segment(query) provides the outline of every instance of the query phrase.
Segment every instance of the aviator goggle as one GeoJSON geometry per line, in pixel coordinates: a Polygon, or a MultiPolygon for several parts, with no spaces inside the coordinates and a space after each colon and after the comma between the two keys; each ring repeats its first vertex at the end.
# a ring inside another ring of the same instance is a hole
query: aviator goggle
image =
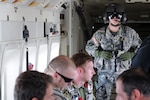
{"type": "Polygon", "coordinates": [[[120,19],[124,16],[122,14],[118,13],[113,13],[108,16],[109,19],[113,19],[115,17],[118,19],[120,19]]]}
{"type": "Polygon", "coordinates": [[[67,83],[69,83],[74,79],[70,78],[69,78],[61,74],[55,70],[53,65],[51,64],[47,67],[54,71],[63,79],[65,79],[63,80],[67,83]]]}
{"type": "Polygon", "coordinates": [[[66,83],[70,83],[73,79],[66,77],[61,74],[57,72],[56,73],[62,77],[60,78],[63,78],[66,83]]]}

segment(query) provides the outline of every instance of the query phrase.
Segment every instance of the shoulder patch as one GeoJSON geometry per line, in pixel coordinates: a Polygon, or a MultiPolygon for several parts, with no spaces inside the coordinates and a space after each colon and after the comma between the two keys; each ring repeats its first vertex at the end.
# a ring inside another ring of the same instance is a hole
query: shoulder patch
{"type": "Polygon", "coordinates": [[[104,34],[105,32],[105,30],[99,30],[99,32],[104,34]]]}
{"type": "Polygon", "coordinates": [[[104,28],[100,28],[99,31],[100,33],[105,34],[106,30],[106,27],[102,27],[104,28]]]}
{"type": "Polygon", "coordinates": [[[98,41],[95,36],[93,37],[92,38],[92,39],[95,45],[98,45],[98,41]]]}

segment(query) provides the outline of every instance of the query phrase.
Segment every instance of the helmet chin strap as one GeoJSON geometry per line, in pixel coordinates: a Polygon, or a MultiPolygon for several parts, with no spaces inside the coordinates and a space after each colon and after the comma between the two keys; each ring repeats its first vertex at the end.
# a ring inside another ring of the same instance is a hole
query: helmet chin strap
{"type": "Polygon", "coordinates": [[[111,23],[112,26],[117,27],[121,25],[122,24],[117,24],[115,25],[111,23]]]}
{"type": "Polygon", "coordinates": [[[121,23],[116,24],[110,23],[109,29],[111,30],[109,31],[116,32],[117,32],[121,26],[121,23]]]}

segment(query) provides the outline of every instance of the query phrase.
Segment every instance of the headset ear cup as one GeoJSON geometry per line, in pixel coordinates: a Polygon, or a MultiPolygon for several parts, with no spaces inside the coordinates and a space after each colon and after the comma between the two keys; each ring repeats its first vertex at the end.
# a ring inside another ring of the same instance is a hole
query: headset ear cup
{"type": "Polygon", "coordinates": [[[124,24],[127,20],[127,18],[126,14],[123,14],[122,24],[123,22],[124,24]]]}
{"type": "Polygon", "coordinates": [[[105,24],[108,23],[108,17],[106,13],[105,13],[103,17],[103,20],[105,24]]]}
{"type": "Polygon", "coordinates": [[[106,14],[104,14],[103,19],[104,23],[106,23],[106,14]]]}

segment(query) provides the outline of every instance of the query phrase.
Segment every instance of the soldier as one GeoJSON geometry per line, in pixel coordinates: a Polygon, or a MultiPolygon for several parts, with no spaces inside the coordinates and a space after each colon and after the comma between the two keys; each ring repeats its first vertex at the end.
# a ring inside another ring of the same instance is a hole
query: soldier
{"type": "Polygon", "coordinates": [[[53,81],[52,77],[43,73],[36,71],[27,71],[20,73],[16,80],[15,84],[14,93],[14,100],[55,100],[53,96],[53,81]]]}
{"type": "Polygon", "coordinates": [[[76,53],[78,54],[74,54],[71,59],[72,59],[75,64],[77,68],[77,71],[78,77],[76,77],[73,81],[73,86],[70,87],[65,90],[64,93],[69,100],[93,100],[94,96],[93,95],[93,85],[92,80],[91,80],[93,76],[95,73],[94,69],[92,68],[94,67],[93,64],[93,58],[90,56],[84,53],[76,53]]]}
{"type": "Polygon", "coordinates": [[[120,74],[117,79],[116,84],[116,94],[117,92],[116,100],[150,100],[150,74],[146,72],[140,68],[134,68],[127,70],[120,74]]]}
{"type": "Polygon", "coordinates": [[[103,27],[96,31],[93,35],[91,39],[87,41],[86,48],[85,48],[89,55],[93,56],[94,58],[94,67],[98,68],[97,69],[97,77],[94,83],[95,83],[96,93],[96,100],[110,100],[111,91],[113,86],[115,82],[115,80],[118,74],[127,69],[128,69],[131,63],[131,59],[142,42],[139,36],[134,29],[131,28],[121,24],[124,23],[125,23],[126,19],[125,11],[123,7],[118,4],[114,3],[111,4],[106,7],[106,13],[104,18],[105,22],[108,22],[108,26],[107,27],[103,27]]]}
{"type": "Polygon", "coordinates": [[[72,85],[72,81],[76,76],[77,75],[76,71],[76,67],[72,60],[68,57],[63,55],[59,55],[61,56],[58,56],[51,60],[49,64],[48,63],[48,67],[45,69],[45,73],[51,75],[53,77],[54,83],[54,87],[53,92],[55,99],[56,100],[67,100],[67,98],[63,95],[62,90],[63,92],[63,89],[67,88],[67,87],[72,85]]]}

